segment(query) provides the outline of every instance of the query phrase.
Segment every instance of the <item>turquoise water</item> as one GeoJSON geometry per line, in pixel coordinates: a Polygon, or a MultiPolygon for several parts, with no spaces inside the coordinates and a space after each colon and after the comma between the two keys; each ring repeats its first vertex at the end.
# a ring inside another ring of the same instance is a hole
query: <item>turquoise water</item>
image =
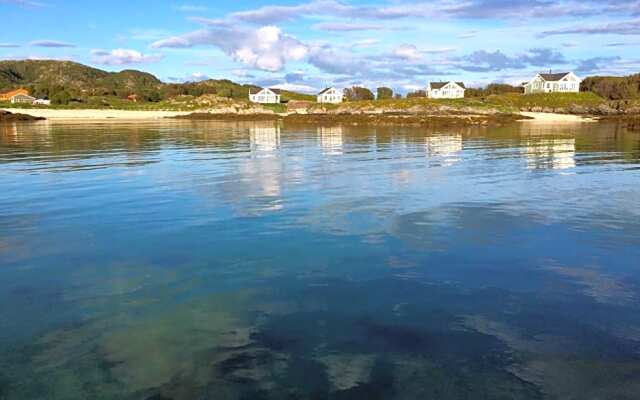
{"type": "Polygon", "coordinates": [[[545,126],[525,124],[496,128],[435,130],[395,127],[282,126],[275,123],[186,122],[75,124],[49,123],[0,125],[0,399],[638,399],[640,393],[640,135],[608,124],[545,126]]]}

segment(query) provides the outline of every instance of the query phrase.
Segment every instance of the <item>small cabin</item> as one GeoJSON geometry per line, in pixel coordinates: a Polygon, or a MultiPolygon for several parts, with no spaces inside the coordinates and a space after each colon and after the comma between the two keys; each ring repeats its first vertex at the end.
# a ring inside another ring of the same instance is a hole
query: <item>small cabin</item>
{"type": "Polygon", "coordinates": [[[448,82],[431,82],[427,85],[426,94],[428,98],[435,99],[453,99],[464,98],[465,94],[466,88],[463,82],[457,82],[452,81],[448,82]]]}
{"type": "Polygon", "coordinates": [[[12,97],[11,96],[10,102],[13,104],[33,104],[36,100],[37,99],[31,96],[22,94],[19,94],[12,97]]]}
{"type": "Polygon", "coordinates": [[[24,104],[33,104],[36,99],[28,94],[30,93],[25,89],[19,89],[8,92],[0,94],[0,101],[9,102],[13,104],[21,103],[24,104]]]}
{"type": "Polygon", "coordinates": [[[254,103],[265,104],[279,104],[281,101],[281,91],[278,89],[265,88],[263,89],[251,89],[249,93],[249,100],[254,103]]]}
{"type": "Polygon", "coordinates": [[[338,104],[343,102],[344,96],[343,92],[335,88],[331,87],[325,89],[319,93],[318,92],[317,98],[317,102],[319,103],[338,104]]]}
{"type": "Polygon", "coordinates": [[[532,79],[530,81],[523,84],[525,94],[550,93],[578,93],[580,90],[580,85],[582,81],[579,77],[572,72],[564,72],[562,73],[539,73],[532,79]]]}

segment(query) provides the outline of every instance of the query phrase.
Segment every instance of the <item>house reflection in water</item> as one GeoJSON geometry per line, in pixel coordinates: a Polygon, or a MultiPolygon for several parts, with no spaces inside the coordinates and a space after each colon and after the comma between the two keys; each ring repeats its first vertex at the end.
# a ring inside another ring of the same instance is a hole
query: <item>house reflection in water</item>
{"type": "Polygon", "coordinates": [[[463,142],[462,135],[448,135],[446,136],[429,136],[425,138],[425,149],[428,156],[437,159],[440,165],[448,166],[460,161],[460,154],[463,149],[463,142]]]}
{"type": "Polygon", "coordinates": [[[19,140],[18,135],[18,131],[15,123],[10,124],[0,124],[0,145],[13,145],[18,144],[19,140]]]}
{"type": "Polygon", "coordinates": [[[319,138],[321,147],[324,154],[333,155],[339,155],[343,154],[343,128],[339,126],[335,127],[318,127],[317,131],[319,138]]]}
{"type": "Polygon", "coordinates": [[[280,126],[273,122],[257,122],[249,128],[251,148],[252,152],[261,153],[269,153],[277,150],[280,146],[280,126]]]}
{"type": "Polygon", "coordinates": [[[532,141],[527,141],[523,151],[526,157],[528,169],[568,169],[576,167],[575,157],[576,153],[575,146],[575,139],[548,139],[532,141]]]}

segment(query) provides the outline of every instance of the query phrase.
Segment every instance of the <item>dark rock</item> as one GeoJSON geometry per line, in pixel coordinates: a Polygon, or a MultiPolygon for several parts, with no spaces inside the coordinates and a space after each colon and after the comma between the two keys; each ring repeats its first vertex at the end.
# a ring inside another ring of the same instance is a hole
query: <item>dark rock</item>
{"type": "Polygon", "coordinates": [[[6,111],[0,109],[0,122],[5,122],[28,121],[33,121],[46,120],[42,117],[37,117],[25,114],[13,113],[6,111]]]}

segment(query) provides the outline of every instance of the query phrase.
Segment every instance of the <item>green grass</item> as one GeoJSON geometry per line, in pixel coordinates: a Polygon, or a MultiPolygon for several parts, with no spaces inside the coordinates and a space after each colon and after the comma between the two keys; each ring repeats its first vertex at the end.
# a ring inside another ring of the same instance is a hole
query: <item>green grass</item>
{"type": "Polygon", "coordinates": [[[287,91],[282,91],[282,101],[298,100],[301,101],[314,101],[316,100],[316,96],[287,91]]]}
{"type": "Polygon", "coordinates": [[[287,110],[287,106],[284,104],[262,104],[262,107],[271,110],[276,113],[285,113],[287,110]]]}
{"type": "Polygon", "coordinates": [[[372,108],[392,108],[399,111],[408,110],[414,107],[432,108],[443,107],[463,108],[467,107],[482,108],[506,108],[495,104],[490,104],[479,98],[447,99],[430,99],[422,97],[422,98],[389,99],[385,100],[357,101],[344,103],[339,107],[344,107],[353,110],[372,108]]]}
{"type": "Polygon", "coordinates": [[[523,108],[539,107],[546,108],[565,108],[573,105],[591,107],[603,104],[607,101],[591,92],[582,93],[561,93],[526,95],[514,93],[495,95],[484,97],[469,97],[461,99],[439,99],[417,98],[395,99],[376,101],[357,101],[344,103],[339,107],[351,110],[356,110],[376,108],[383,108],[399,110],[407,110],[413,107],[434,108],[443,106],[456,108],[495,109],[502,112],[516,112],[523,108]]]}
{"type": "MultiPolygon", "coordinates": [[[[511,94],[492,95],[484,98],[444,99],[413,98],[346,102],[339,105],[325,104],[315,106],[330,110],[340,109],[346,112],[379,108],[401,112],[416,107],[426,109],[430,108],[447,107],[457,108],[463,113],[466,108],[483,109],[492,109],[507,113],[516,112],[521,109],[534,107],[549,108],[564,108],[574,105],[588,107],[593,107],[606,103],[604,99],[590,92],[572,93],[537,94],[533,95],[511,94]]],[[[202,108],[198,103],[198,98],[191,96],[183,96],[170,100],[155,102],[141,102],[135,103],[115,97],[88,97],[81,103],[71,103],[67,105],[58,105],[44,106],[36,105],[0,103],[0,107],[7,108],[46,109],[104,109],[166,111],[195,111],[202,108]]],[[[285,104],[270,104],[261,106],[266,109],[278,113],[284,113],[288,110],[285,104]]],[[[238,106],[252,106],[247,100],[236,100],[224,99],[238,106]]]]}
{"type": "Polygon", "coordinates": [[[597,106],[604,103],[604,99],[591,92],[584,92],[580,93],[559,93],[537,94],[528,95],[516,94],[491,95],[486,98],[487,104],[492,105],[519,108],[541,107],[558,108],[565,108],[573,105],[590,107],[591,106],[597,106]]]}

